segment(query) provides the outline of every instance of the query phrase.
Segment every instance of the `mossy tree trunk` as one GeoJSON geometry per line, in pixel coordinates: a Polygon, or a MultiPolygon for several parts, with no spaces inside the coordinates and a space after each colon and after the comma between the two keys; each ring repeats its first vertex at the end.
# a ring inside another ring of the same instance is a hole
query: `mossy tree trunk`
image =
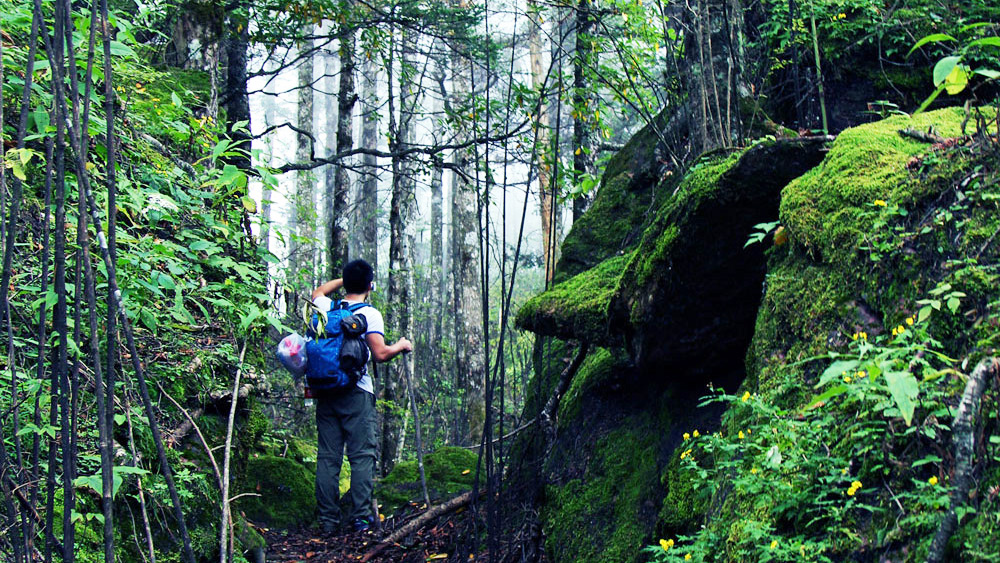
{"type": "MultiPolygon", "coordinates": [[[[357,96],[355,88],[355,36],[354,17],[352,12],[353,2],[348,2],[346,8],[346,16],[338,33],[340,69],[340,80],[337,101],[338,110],[336,126],[336,154],[353,148],[353,114],[357,96]]],[[[349,188],[348,163],[338,164],[335,169],[332,216],[327,237],[327,259],[330,280],[334,278],[348,259],[348,192],[349,188]]]]}
{"type": "MultiPolygon", "coordinates": [[[[296,185],[294,205],[290,228],[299,238],[293,238],[289,248],[289,260],[292,271],[291,297],[288,312],[293,315],[298,308],[298,293],[309,289],[314,282],[314,244],[307,242],[315,237],[315,227],[317,212],[314,200],[313,186],[314,174],[308,170],[296,172],[296,185]]],[[[312,51],[313,47],[311,39],[302,42],[300,48],[305,55],[298,69],[298,91],[296,161],[307,162],[312,158],[314,95],[312,85],[314,70],[312,51]]],[[[305,34],[310,35],[312,30],[310,25],[305,34]]]]}
{"type": "MultiPolygon", "coordinates": [[[[356,255],[368,261],[376,272],[378,271],[377,240],[378,205],[377,196],[377,156],[365,153],[362,157],[362,177],[358,185],[355,227],[352,232],[356,235],[351,237],[351,241],[358,240],[358,249],[356,255]]],[[[378,93],[377,88],[378,66],[372,59],[365,59],[362,75],[362,94],[363,106],[361,119],[362,123],[361,144],[367,148],[375,148],[378,144],[378,93]]]]}

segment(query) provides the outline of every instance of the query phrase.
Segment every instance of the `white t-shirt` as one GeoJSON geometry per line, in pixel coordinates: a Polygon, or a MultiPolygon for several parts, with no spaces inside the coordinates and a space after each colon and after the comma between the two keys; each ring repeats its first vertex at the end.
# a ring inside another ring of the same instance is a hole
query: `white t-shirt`
{"type": "MultiPolygon", "coordinates": [[[[364,316],[367,323],[367,330],[365,335],[372,334],[381,334],[384,338],[384,320],[382,314],[370,304],[355,311],[355,313],[364,316]]],[[[367,372],[367,367],[364,368],[363,374],[357,385],[362,389],[370,393],[374,394],[374,388],[372,378],[367,372]]],[[[333,304],[333,300],[323,294],[313,300],[313,304],[321,311],[325,312],[329,311],[333,304]]],[[[361,303],[358,301],[346,301],[350,305],[361,303]]],[[[369,349],[369,358],[371,357],[371,353],[369,349]]]]}

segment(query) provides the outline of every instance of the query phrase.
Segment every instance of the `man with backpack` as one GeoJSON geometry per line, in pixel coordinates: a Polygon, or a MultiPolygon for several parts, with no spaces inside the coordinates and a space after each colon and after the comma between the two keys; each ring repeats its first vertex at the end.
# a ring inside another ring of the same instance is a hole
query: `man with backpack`
{"type": "MultiPolygon", "coordinates": [[[[373,268],[365,260],[354,260],[343,267],[343,277],[325,283],[312,292],[313,305],[328,318],[316,315],[309,327],[316,344],[336,344],[339,353],[341,341],[332,342],[334,337],[347,341],[353,338],[362,339],[367,346],[358,370],[352,370],[351,377],[342,387],[334,387],[341,384],[314,385],[328,374],[307,371],[307,379],[315,397],[318,438],[316,481],[316,494],[319,525],[324,533],[335,533],[340,525],[339,490],[339,477],[345,449],[351,469],[348,518],[353,532],[368,531],[374,516],[371,505],[377,447],[374,384],[364,366],[369,356],[380,362],[385,362],[402,353],[412,351],[413,345],[407,338],[401,338],[391,346],[385,343],[383,317],[379,311],[365,302],[375,287],[373,268]],[[328,295],[343,288],[345,295],[340,301],[334,301],[328,295]],[[341,325],[344,329],[344,334],[338,334],[341,325]],[[331,342],[323,342],[328,335],[331,342]],[[351,333],[352,327],[360,332],[351,333]]],[[[314,358],[315,353],[309,350],[309,366],[318,365],[314,358]]],[[[344,344],[344,353],[348,353],[348,344],[344,344]]]]}

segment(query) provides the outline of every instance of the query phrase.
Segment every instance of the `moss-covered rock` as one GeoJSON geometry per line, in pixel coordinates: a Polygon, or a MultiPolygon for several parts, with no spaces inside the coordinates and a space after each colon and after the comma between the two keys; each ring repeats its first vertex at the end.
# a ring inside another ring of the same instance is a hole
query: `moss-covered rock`
{"type": "MultiPolygon", "coordinates": [[[[962,293],[951,312],[942,302],[925,320],[930,335],[950,355],[973,362],[996,351],[1000,338],[1000,267],[997,153],[986,144],[972,148],[936,146],[899,135],[899,129],[911,128],[947,136],[959,135],[963,112],[951,108],[910,118],[898,117],[844,131],[824,155],[824,140],[769,142],[738,153],[707,155],[661,200],[638,236],[631,231],[624,246],[616,239],[596,250],[600,236],[587,239],[593,261],[567,261],[562,283],[526,304],[518,321],[538,333],[597,344],[575,377],[558,410],[558,436],[548,456],[540,439],[523,438],[514,450],[526,464],[547,462],[540,472],[522,468],[515,481],[542,483],[538,498],[548,553],[557,561],[627,561],[639,559],[639,547],[665,536],[688,535],[707,525],[724,546],[751,546],[751,554],[764,528],[779,533],[798,517],[764,505],[762,499],[737,493],[709,499],[693,487],[679,466],[676,450],[684,429],[711,430],[722,408],[693,408],[706,382],[739,384],[782,412],[797,412],[814,396],[816,378],[828,365],[827,352],[842,349],[855,331],[874,336],[913,317],[938,287],[962,293]],[[790,243],[743,249],[753,225],[780,217],[790,243]],[[740,523],[750,509],[757,524],[740,523]]],[[[926,539],[937,514],[917,513],[907,532],[886,518],[889,510],[852,518],[851,524],[895,555],[925,553],[926,539]]],[[[536,380],[525,413],[537,415],[578,344],[572,341],[541,339],[535,355],[536,380]]],[[[963,521],[962,540],[953,542],[956,558],[972,558],[991,552],[990,543],[974,539],[975,533],[994,534],[997,520],[980,516],[963,521]]],[[[842,556],[870,553],[870,547],[843,537],[815,544],[842,556]]],[[[892,490],[910,490],[913,473],[891,467],[885,475],[892,490]]],[[[852,440],[852,436],[823,436],[833,449],[852,440]]],[[[742,424],[736,412],[728,415],[726,433],[742,424]]],[[[870,497],[893,507],[893,500],[879,490],[870,497]]],[[[592,217],[589,224],[604,225],[610,217],[592,217]]],[[[621,188],[606,180],[600,190],[621,188]]],[[[944,385],[957,393],[961,385],[944,385]]]]}
{"type": "MultiPolygon", "coordinates": [[[[463,448],[446,446],[424,456],[424,467],[428,491],[432,502],[446,499],[472,488],[475,477],[478,456],[476,452],[463,448]]],[[[376,496],[380,503],[382,512],[391,515],[401,507],[413,502],[423,502],[418,465],[416,459],[398,463],[389,474],[377,484],[376,496]]]]}
{"type": "Polygon", "coordinates": [[[316,505],[315,498],[315,475],[306,468],[292,459],[266,455],[249,459],[245,476],[240,486],[240,492],[253,493],[260,496],[246,496],[237,501],[239,507],[250,520],[278,528],[294,528],[312,520],[316,505]]]}
{"type": "Polygon", "coordinates": [[[606,167],[597,193],[589,210],[575,222],[560,249],[561,254],[554,278],[558,282],[563,281],[635,246],[650,213],[654,211],[657,203],[672,189],[670,180],[677,176],[668,174],[669,170],[660,154],[660,137],[657,131],[663,131],[666,121],[666,112],[662,112],[657,118],[629,140],[623,148],[611,158],[606,167]],[[669,182],[660,182],[665,177],[669,182]]]}

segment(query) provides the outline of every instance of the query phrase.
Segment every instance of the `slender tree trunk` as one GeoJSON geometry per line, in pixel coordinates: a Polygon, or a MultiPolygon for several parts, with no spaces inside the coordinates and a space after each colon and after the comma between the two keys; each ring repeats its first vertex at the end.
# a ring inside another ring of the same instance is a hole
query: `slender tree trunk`
{"type": "MultiPolygon", "coordinates": [[[[579,0],[576,12],[576,39],[574,63],[573,104],[573,141],[574,183],[579,185],[586,176],[593,176],[596,172],[595,158],[596,154],[594,144],[592,123],[596,123],[596,100],[587,76],[588,69],[597,64],[597,55],[593,47],[593,37],[595,30],[595,23],[590,0],[579,0]]],[[[577,221],[589,205],[592,194],[581,194],[573,199],[573,220],[577,221]]]]}
{"type": "Polygon", "coordinates": [[[548,92],[541,91],[545,81],[545,62],[543,58],[544,48],[542,30],[542,7],[537,0],[528,0],[528,11],[532,18],[528,26],[528,37],[532,82],[532,86],[544,100],[539,106],[538,114],[535,118],[536,136],[539,146],[535,151],[537,158],[536,167],[538,178],[539,209],[542,228],[543,257],[545,266],[545,280],[551,283],[555,261],[551,258],[552,240],[554,235],[553,212],[552,208],[555,194],[555,186],[552,185],[550,144],[548,104],[544,101],[548,92]]]}
{"type": "MultiPolygon", "coordinates": [[[[464,396],[459,436],[462,443],[475,443],[479,441],[485,414],[484,396],[485,362],[483,344],[483,315],[481,299],[482,288],[480,267],[477,212],[478,207],[476,186],[465,179],[474,177],[474,171],[468,168],[477,165],[472,150],[456,151],[456,164],[467,176],[456,173],[453,177],[453,239],[454,257],[453,268],[456,309],[456,368],[457,388],[464,396]]],[[[472,94],[469,82],[473,66],[467,57],[456,56],[453,61],[454,105],[459,106],[467,102],[466,98],[472,94]]],[[[459,134],[468,139],[475,133],[467,127],[459,134]]]]}
{"type": "Polygon", "coordinates": [[[742,51],[743,25],[742,7],[739,0],[692,0],[685,15],[688,21],[689,31],[685,39],[685,46],[687,74],[685,78],[688,95],[689,133],[692,157],[713,148],[732,146],[742,135],[739,108],[739,86],[742,81],[743,55],[742,51]]]}
{"type": "MultiPolygon", "coordinates": [[[[325,248],[323,253],[326,265],[325,274],[327,279],[339,278],[341,261],[346,255],[337,252],[333,245],[336,233],[334,222],[337,216],[336,193],[336,177],[338,166],[334,164],[327,164],[322,168],[324,189],[319,205],[321,221],[324,227],[325,248]]],[[[323,153],[336,153],[337,133],[337,98],[331,93],[335,90],[338,67],[336,58],[332,51],[324,51],[322,58],[324,62],[324,102],[323,116],[321,120],[324,137],[323,153]]]]}
{"type": "MultiPolygon", "coordinates": [[[[443,163],[435,160],[431,174],[430,189],[431,197],[430,240],[430,304],[428,350],[424,357],[427,361],[421,364],[427,372],[440,375],[442,371],[441,357],[443,352],[442,341],[446,292],[443,273],[444,265],[443,240],[444,236],[443,207],[443,163]]],[[[432,77],[437,84],[443,85],[445,70],[442,60],[434,60],[433,65],[432,77]]],[[[434,132],[435,142],[444,137],[443,123],[434,132]]],[[[441,89],[442,99],[436,103],[435,111],[439,113],[444,109],[443,104],[445,92],[441,89]]]]}
{"type": "MultiPolygon", "coordinates": [[[[346,5],[346,16],[338,33],[340,66],[340,81],[338,95],[338,110],[336,130],[336,153],[353,149],[353,114],[357,96],[355,86],[355,29],[351,1],[346,5]]],[[[333,205],[333,215],[328,238],[328,260],[330,271],[329,277],[333,279],[348,259],[348,251],[347,244],[349,229],[348,200],[349,188],[348,162],[336,165],[333,205]]]]}
{"type": "MultiPolygon", "coordinates": [[[[358,255],[369,262],[376,271],[378,271],[377,249],[378,233],[377,225],[378,214],[377,181],[378,177],[377,158],[373,155],[365,154],[362,158],[363,175],[359,184],[357,203],[356,227],[355,231],[359,236],[350,238],[359,240],[358,255]]],[[[377,83],[378,65],[370,59],[365,59],[362,84],[363,111],[362,118],[362,147],[374,149],[378,144],[378,120],[379,116],[377,83]]]]}
{"type": "Polygon", "coordinates": [[[242,149],[237,156],[230,157],[228,161],[243,170],[249,170],[251,166],[249,152],[251,148],[250,124],[251,116],[247,86],[247,53],[249,44],[248,5],[247,0],[236,0],[227,14],[229,34],[226,43],[227,71],[225,105],[227,117],[227,132],[234,141],[239,142],[242,149]],[[241,123],[242,127],[235,127],[241,123]]]}
{"type": "MultiPolygon", "coordinates": [[[[396,325],[401,331],[409,329],[409,310],[410,288],[407,280],[408,274],[407,254],[409,249],[406,228],[409,218],[410,201],[409,184],[404,176],[404,164],[399,152],[404,145],[405,133],[401,130],[407,125],[396,120],[397,101],[401,109],[405,103],[408,85],[404,84],[401,71],[398,98],[393,94],[392,77],[396,52],[396,31],[392,30],[390,34],[389,53],[386,68],[390,79],[388,91],[389,129],[389,148],[393,155],[391,159],[392,181],[392,192],[389,219],[390,232],[388,301],[392,307],[391,314],[396,325]]],[[[383,416],[383,425],[381,455],[381,468],[383,475],[388,474],[397,461],[400,451],[400,441],[404,435],[403,402],[399,365],[404,362],[398,362],[385,370],[383,381],[383,399],[389,406],[383,416]]],[[[401,112],[400,121],[407,121],[401,112]]]]}
{"type": "MultiPolygon", "coordinates": [[[[299,171],[296,175],[296,187],[292,213],[295,232],[301,242],[293,240],[290,246],[290,263],[293,273],[292,295],[288,312],[297,318],[298,298],[300,293],[309,289],[315,284],[314,266],[316,245],[314,244],[317,213],[314,197],[314,174],[309,171],[299,171]]],[[[310,54],[303,59],[298,70],[298,89],[297,126],[300,131],[297,134],[296,157],[297,162],[306,162],[311,159],[313,152],[313,141],[314,91],[312,85],[314,73],[313,56],[310,54]]],[[[312,50],[312,41],[304,41],[301,46],[304,53],[312,50]]],[[[311,25],[304,33],[311,34],[311,25]]]]}

